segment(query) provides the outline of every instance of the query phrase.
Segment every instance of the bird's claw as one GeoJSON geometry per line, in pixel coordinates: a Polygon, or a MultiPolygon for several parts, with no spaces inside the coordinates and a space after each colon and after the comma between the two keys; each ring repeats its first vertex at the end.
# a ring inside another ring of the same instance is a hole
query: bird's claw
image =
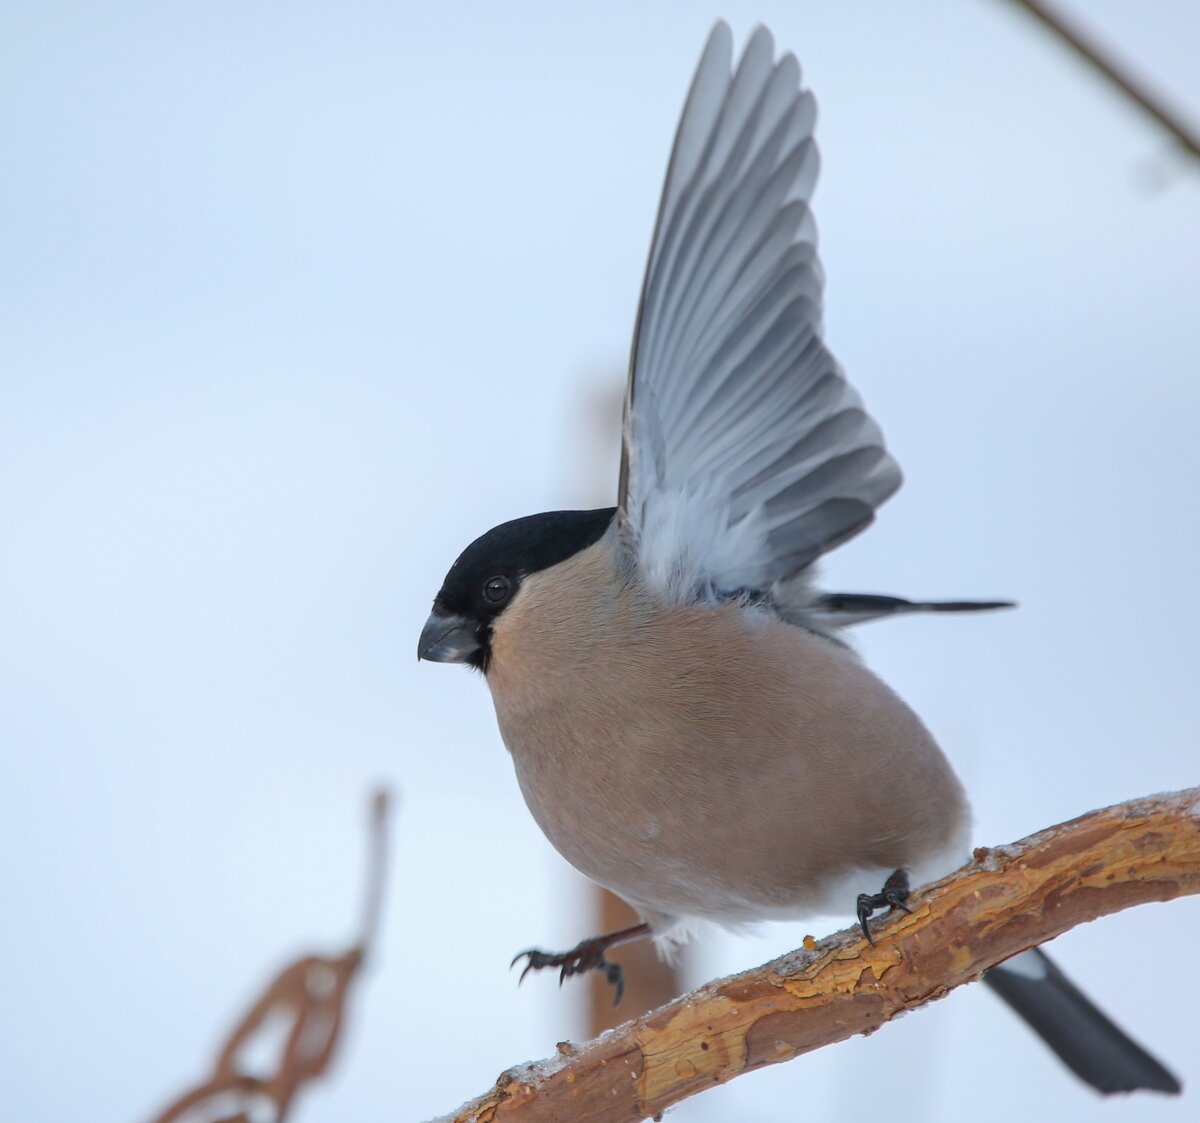
{"type": "Polygon", "coordinates": [[[604,955],[607,945],[602,939],[586,939],[569,951],[558,953],[545,952],[539,949],[527,949],[517,954],[510,963],[510,970],[522,957],[527,960],[518,981],[518,986],[530,971],[559,967],[559,986],[569,977],[582,974],[590,970],[600,971],[615,991],[613,1006],[618,1005],[623,997],[624,987],[623,971],[620,964],[607,960],[604,955]]]}
{"type": "Polygon", "coordinates": [[[857,900],[857,917],[867,942],[873,945],[874,941],[866,922],[876,910],[886,907],[890,910],[899,909],[906,913],[912,913],[906,903],[910,893],[910,886],[907,870],[897,869],[887,878],[881,891],[874,894],[859,894],[857,900]]]}

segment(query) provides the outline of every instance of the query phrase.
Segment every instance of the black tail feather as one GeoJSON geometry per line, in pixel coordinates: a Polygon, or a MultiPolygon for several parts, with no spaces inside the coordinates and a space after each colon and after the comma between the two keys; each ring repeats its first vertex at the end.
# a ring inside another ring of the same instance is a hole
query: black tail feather
{"type": "Polygon", "coordinates": [[[1037,1033],[1073,1073],[1105,1095],[1146,1089],[1178,1095],[1183,1087],[1176,1077],[1097,1008],[1042,951],[1035,948],[985,973],[984,982],[1037,1033]]]}

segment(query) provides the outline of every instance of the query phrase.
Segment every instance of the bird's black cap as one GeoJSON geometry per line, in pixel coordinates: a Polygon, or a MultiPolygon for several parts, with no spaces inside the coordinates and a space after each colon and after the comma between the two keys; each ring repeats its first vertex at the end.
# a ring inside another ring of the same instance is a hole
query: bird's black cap
{"type": "Polygon", "coordinates": [[[546,512],[513,520],[496,526],[470,544],[451,567],[433,604],[434,617],[445,620],[452,618],[473,624],[477,649],[458,659],[485,671],[490,654],[491,624],[515,594],[523,578],[561,563],[598,541],[611,524],[616,508],[546,512]]]}

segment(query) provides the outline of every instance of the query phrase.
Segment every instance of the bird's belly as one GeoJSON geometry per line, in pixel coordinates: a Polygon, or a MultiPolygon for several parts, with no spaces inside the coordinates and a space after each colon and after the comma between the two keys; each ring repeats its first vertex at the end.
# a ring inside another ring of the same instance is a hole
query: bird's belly
{"type": "Polygon", "coordinates": [[[822,645],[798,676],[794,666],[753,678],[697,666],[685,659],[647,661],[624,649],[635,665],[618,690],[607,690],[587,668],[558,667],[534,692],[507,695],[502,681],[492,683],[499,724],[528,806],[552,844],[581,872],[627,899],[646,916],[704,918],[726,923],[852,909],[854,892],[878,890],[881,875],[903,865],[919,880],[948,871],[965,857],[966,807],[961,788],[937,746],[911,711],[860,663],[814,636],[808,641],[822,645]],[[822,661],[837,660],[837,673],[822,683],[822,661]]]}

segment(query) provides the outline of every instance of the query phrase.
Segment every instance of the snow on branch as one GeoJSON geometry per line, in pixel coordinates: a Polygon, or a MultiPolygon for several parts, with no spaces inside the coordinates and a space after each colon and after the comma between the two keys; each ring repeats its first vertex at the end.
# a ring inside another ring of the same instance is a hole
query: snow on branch
{"type": "Polygon", "coordinates": [[[557,1057],[507,1070],[488,1092],[442,1119],[443,1123],[530,1123],[568,1119],[591,1123],[629,1123],[655,1116],[679,1101],[744,1073],[880,1027],[889,1020],[978,978],[987,968],[1085,922],[1140,904],[1200,892],[1200,788],[1121,803],[1048,829],[1008,846],[976,849],[973,862],[910,898],[911,915],[895,914],[877,930],[873,947],[853,927],[749,971],[712,983],[582,1045],[559,1044],[557,1057]]]}

